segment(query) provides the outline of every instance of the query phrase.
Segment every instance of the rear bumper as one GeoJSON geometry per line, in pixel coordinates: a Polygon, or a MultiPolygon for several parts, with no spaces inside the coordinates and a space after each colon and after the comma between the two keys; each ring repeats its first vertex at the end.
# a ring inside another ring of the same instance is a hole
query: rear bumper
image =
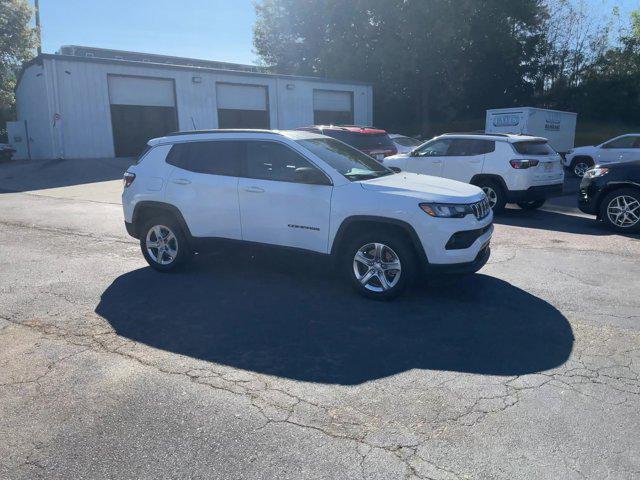
{"type": "Polygon", "coordinates": [[[485,245],[481,249],[473,261],[469,262],[453,264],[431,264],[427,265],[426,272],[428,275],[453,274],[457,275],[474,273],[481,269],[487,262],[490,257],[491,250],[488,240],[485,245]]]}
{"type": "Polygon", "coordinates": [[[563,192],[563,184],[561,183],[549,185],[536,186],[531,187],[526,190],[512,190],[507,192],[507,202],[510,203],[541,200],[557,196],[561,196],[563,192]]]}

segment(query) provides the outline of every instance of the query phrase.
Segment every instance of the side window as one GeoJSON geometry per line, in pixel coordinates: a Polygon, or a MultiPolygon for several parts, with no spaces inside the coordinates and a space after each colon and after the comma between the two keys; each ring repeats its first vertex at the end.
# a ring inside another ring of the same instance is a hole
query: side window
{"type": "Polygon", "coordinates": [[[416,151],[416,156],[423,156],[427,157],[434,156],[443,156],[447,155],[451,144],[451,140],[447,139],[439,139],[427,143],[417,150],[416,151]]]}
{"type": "Polygon", "coordinates": [[[274,142],[254,141],[248,141],[246,144],[246,176],[250,178],[286,182],[300,182],[300,176],[296,174],[296,169],[304,167],[318,169],[294,150],[282,144],[274,142]]]}
{"type": "Polygon", "coordinates": [[[480,155],[491,152],[495,150],[495,142],[486,140],[474,139],[454,139],[448,152],[448,156],[471,156],[480,155]]]}
{"type": "Polygon", "coordinates": [[[624,136],[626,137],[619,138],[609,142],[603,145],[604,148],[633,148],[634,143],[637,137],[631,136],[624,136]]]}
{"type": "Polygon", "coordinates": [[[238,141],[227,141],[222,140],[218,141],[194,142],[181,143],[174,145],[168,155],[166,161],[175,166],[198,173],[226,176],[238,176],[242,157],[242,143],[238,141]]]}

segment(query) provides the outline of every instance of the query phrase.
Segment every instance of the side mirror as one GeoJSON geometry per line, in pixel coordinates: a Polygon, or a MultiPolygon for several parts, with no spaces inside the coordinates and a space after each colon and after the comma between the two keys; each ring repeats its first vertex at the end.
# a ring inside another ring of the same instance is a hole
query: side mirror
{"type": "Polygon", "coordinates": [[[401,171],[402,170],[398,167],[394,166],[391,166],[387,168],[391,169],[390,170],[396,173],[400,173],[401,171]]]}
{"type": "Polygon", "coordinates": [[[310,167],[300,167],[295,169],[296,178],[298,182],[302,183],[318,185],[330,185],[328,178],[320,171],[314,168],[310,167]]]}

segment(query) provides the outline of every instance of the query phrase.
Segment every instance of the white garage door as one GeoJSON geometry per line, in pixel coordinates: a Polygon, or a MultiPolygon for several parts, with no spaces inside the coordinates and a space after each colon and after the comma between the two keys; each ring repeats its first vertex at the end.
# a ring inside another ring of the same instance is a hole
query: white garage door
{"type": "Polygon", "coordinates": [[[110,103],[113,105],[127,105],[148,106],[171,107],[175,106],[174,85],[172,80],[163,79],[114,76],[108,76],[110,103]]]}
{"type": "Polygon", "coordinates": [[[219,109],[247,110],[262,111],[267,110],[267,94],[266,87],[262,86],[245,85],[217,83],[217,103],[219,109]]]}
{"type": "Polygon", "coordinates": [[[268,102],[268,91],[266,86],[233,84],[227,83],[216,83],[218,123],[220,128],[255,128],[270,129],[270,124],[268,102]]]}
{"type": "Polygon", "coordinates": [[[352,92],[320,90],[314,90],[314,110],[325,111],[333,111],[338,112],[351,111],[352,105],[352,92]]]}
{"type": "Polygon", "coordinates": [[[344,91],[318,90],[314,90],[313,95],[314,119],[314,123],[318,125],[329,124],[353,124],[353,93],[344,91]]]}

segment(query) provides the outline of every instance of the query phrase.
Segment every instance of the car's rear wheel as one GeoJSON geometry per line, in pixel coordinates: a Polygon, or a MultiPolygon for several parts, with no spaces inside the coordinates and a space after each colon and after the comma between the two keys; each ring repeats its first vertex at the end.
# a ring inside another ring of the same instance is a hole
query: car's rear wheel
{"type": "Polygon", "coordinates": [[[192,253],[187,240],[182,230],[172,218],[163,216],[150,219],[145,222],[140,235],[140,244],[143,255],[148,264],[155,269],[162,272],[167,272],[175,270],[186,263],[191,258],[192,253]]]}
{"type": "Polygon", "coordinates": [[[383,231],[360,234],[350,241],[345,249],[342,261],[345,272],[356,291],[369,298],[384,300],[390,300],[401,294],[413,279],[415,272],[415,256],[413,248],[406,239],[396,233],[383,231]]]}
{"type": "Polygon", "coordinates": [[[636,232],[640,231],[640,191],[632,188],[623,188],[610,193],[602,200],[600,216],[606,225],[616,231],[621,232],[636,232]]]}
{"type": "Polygon", "coordinates": [[[482,180],[476,185],[483,190],[487,197],[489,204],[492,209],[494,213],[499,213],[503,211],[505,207],[506,203],[506,196],[504,191],[502,187],[496,182],[492,180],[482,180]]]}
{"type": "Polygon", "coordinates": [[[544,205],[546,201],[545,199],[541,199],[541,200],[530,201],[526,202],[518,202],[517,205],[523,210],[534,210],[538,209],[544,205]]]}
{"type": "Polygon", "coordinates": [[[594,163],[592,159],[588,157],[576,157],[572,162],[570,168],[572,173],[577,177],[582,178],[586,172],[594,166],[594,163]]]}

